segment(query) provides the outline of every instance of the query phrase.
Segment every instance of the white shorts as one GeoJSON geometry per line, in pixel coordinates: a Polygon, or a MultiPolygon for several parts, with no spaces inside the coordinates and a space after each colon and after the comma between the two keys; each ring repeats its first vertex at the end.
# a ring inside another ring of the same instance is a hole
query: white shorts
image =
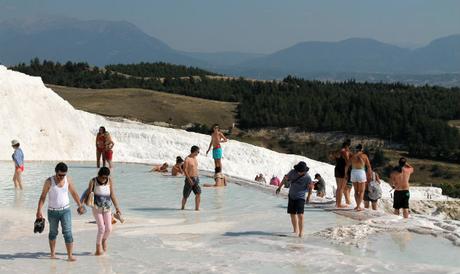
{"type": "Polygon", "coordinates": [[[366,182],[367,180],[367,178],[366,173],[364,169],[352,169],[351,174],[351,182],[366,182]]]}

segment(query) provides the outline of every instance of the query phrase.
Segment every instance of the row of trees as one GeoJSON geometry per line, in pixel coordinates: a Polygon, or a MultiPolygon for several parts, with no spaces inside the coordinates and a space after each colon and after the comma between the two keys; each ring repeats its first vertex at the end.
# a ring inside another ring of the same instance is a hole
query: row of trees
{"type": "MultiPolygon", "coordinates": [[[[448,126],[447,121],[460,118],[460,88],[420,87],[400,84],[362,83],[351,81],[336,83],[309,81],[289,76],[282,81],[272,81],[264,82],[241,79],[220,80],[203,77],[190,77],[185,79],[166,76],[164,81],[151,78],[128,77],[95,67],[91,67],[86,63],[68,63],[62,64],[34,59],[29,65],[21,64],[13,68],[28,74],[41,76],[45,83],[87,88],[144,88],[215,100],[239,102],[238,112],[239,126],[243,128],[272,127],[298,127],[302,129],[316,131],[342,131],[354,134],[377,136],[406,144],[411,156],[456,161],[460,160],[460,149],[459,134],[457,130],[448,126]]],[[[146,64],[141,64],[139,68],[144,68],[146,64]]],[[[136,65],[127,65],[133,69],[136,65]]],[[[171,66],[165,63],[161,66],[171,66]]]]}
{"type": "Polygon", "coordinates": [[[300,79],[288,77],[282,83],[274,85],[270,88],[262,87],[244,95],[239,105],[239,122],[242,127],[280,127],[293,126],[314,131],[342,131],[355,134],[377,136],[407,144],[411,156],[432,158],[455,161],[460,160],[459,141],[459,134],[457,129],[449,127],[446,120],[458,119],[460,115],[460,90],[435,87],[417,87],[399,84],[383,84],[357,83],[353,81],[338,83],[327,83],[315,81],[307,81],[300,79]]]}
{"type": "Polygon", "coordinates": [[[189,67],[181,65],[174,65],[167,63],[162,62],[154,63],[146,63],[142,62],[137,64],[125,64],[107,65],[105,68],[112,71],[122,73],[128,75],[140,77],[180,77],[199,76],[214,75],[218,75],[218,74],[204,70],[194,67],[189,67]]]}

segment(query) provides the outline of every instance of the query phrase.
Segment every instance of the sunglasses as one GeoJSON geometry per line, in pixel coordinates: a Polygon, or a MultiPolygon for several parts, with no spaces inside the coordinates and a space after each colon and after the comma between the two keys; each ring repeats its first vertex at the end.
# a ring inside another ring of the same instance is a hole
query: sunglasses
{"type": "Polygon", "coordinates": [[[60,178],[62,178],[66,176],[66,173],[62,174],[58,173],[55,175],[60,178]]]}

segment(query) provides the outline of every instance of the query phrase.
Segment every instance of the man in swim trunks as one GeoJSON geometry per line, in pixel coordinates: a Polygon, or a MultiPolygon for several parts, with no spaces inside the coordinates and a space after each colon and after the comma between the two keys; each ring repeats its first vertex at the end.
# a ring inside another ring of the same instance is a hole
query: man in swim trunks
{"type": "Polygon", "coordinates": [[[409,187],[409,180],[411,175],[414,171],[414,168],[408,164],[406,158],[402,157],[404,158],[400,158],[399,162],[397,167],[395,167],[390,175],[390,183],[395,190],[394,193],[394,202],[393,206],[395,214],[399,216],[400,209],[402,208],[403,212],[403,217],[408,219],[409,215],[409,200],[410,196],[409,187]]]}
{"type": "Polygon", "coordinates": [[[294,233],[299,237],[303,237],[304,211],[305,201],[305,197],[308,190],[310,197],[312,186],[312,181],[308,173],[309,168],[307,166],[305,162],[301,161],[286,175],[282,181],[281,185],[277,188],[276,193],[277,195],[279,193],[284,184],[288,181],[290,182],[288,206],[287,213],[290,214],[292,224],[294,233]]]}
{"type": "Polygon", "coordinates": [[[184,211],[187,200],[193,190],[195,196],[195,210],[198,211],[200,206],[200,199],[201,189],[199,184],[199,180],[198,165],[197,157],[199,153],[199,146],[192,146],[190,155],[186,157],[184,162],[183,169],[185,177],[185,182],[183,190],[183,196],[181,209],[184,211]]]}
{"type": "Polygon", "coordinates": [[[23,189],[22,182],[22,173],[24,170],[24,155],[22,150],[20,147],[20,143],[16,140],[12,140],[12,146],[14,150],[14,152],[12,155],[12,157],[15,167],[13,179],[15,189],[19,189],[21,190],[23,189]]]}
{"type": "Polygon", "coordinates": [[[213,150],[213,158],[215,163],[215,167],[219,167],[222,168],[222,166],[221,161],[223,152],[222,151],[221,143],[227,142],[228,140],[220,130],[218,124],[214,124],[212,130],[213,128],[213,132],[211,136],[211,141],[209,145],[209,147],[206,153],[207,156],[212,146],[213,150]]]}
{"type": "Polygon", "coordinates": [[[354,193],[356,204],[355,211],[362,211],[361,204],[363,200],[366,183],[370,180],[372,171],[369,159],[367,155],[363,151],[363,147],[360,143],[356,148],[357,152],[351,157],[347,167],[348,169],[350,164],[352,169],[350,177],[354,187],[355,195],[354,193]],[[367,172],[365,171],[367,167],[367,172]]]}

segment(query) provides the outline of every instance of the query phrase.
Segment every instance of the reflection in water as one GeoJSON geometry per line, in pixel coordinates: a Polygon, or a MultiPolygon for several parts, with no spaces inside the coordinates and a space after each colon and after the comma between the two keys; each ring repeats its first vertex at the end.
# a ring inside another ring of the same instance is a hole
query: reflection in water
{"type": "Polygon", "coordinates": [[[410,232],[406,231],[407,232],[402,231],[397,233],[392,233],[390,234],[392,239],[398,246],[401,252],[402,252],[406,251],[408,244],[412,239],[412,235],[410,232]]]}
{"type": "Polygon", "coordinates": [[[22,208],[24,204],[24,196],[23,191],[19,190],[15,190],[14,201],[14,207],[17,208],[22,208]]]}
{"type": "Polygon", "coordinates": [[[112,266],[112,262],[109,259],[109,258],[102,256],[98,256],[97,259],[96,259],[99,266],[99,273],[114,273],[112,266]]]}

